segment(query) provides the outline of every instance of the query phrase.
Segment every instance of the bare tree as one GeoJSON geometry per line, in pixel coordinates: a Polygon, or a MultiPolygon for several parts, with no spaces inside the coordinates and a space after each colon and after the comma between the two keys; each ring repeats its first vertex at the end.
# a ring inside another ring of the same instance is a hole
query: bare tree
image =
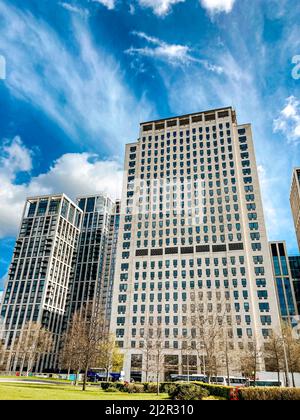
{"type": "Polygon", "coordinates": [[[269,342],[265,344],[265,357],[268,363],[268,369],[277,372],[278,382],[280,382],[280,374],[282,370],[284,370],[287,378],[288,373],[286,367],[284,359],[284,345],[282,336],[281,332],[277,333],[276,331],[272,331],[269,342]]]}
{"type": "Polygon", "coordinates": [[[59,360],[60,366],[68,370],[68,378],[71,371],[76,372],[76,377],[75,386],[77,383],[78,379],[81,368],[83,363],[82,358],[82,354],[80,346],[81,344],[81,340],[85,333],[85,321],[81,316],[80,312],[76,312],[73,317],[70,325],[66,333],[64,334],[62,350],[61,349],[59,360]]]}
{"type": "Polygon", "coordinates": [[[241,351],[240,362],[241,362],[241,366],[244,376],[249,378],[253,377],[255,383],[257,377],[257,373],[259,370],[260,364],[263,356],[263,352],[261,348],[256,339],[247,344],[243,351],[241,351]]]}
{"type": "Polygon", "coordinates": [[[4,361],[6,352],[5,343],[4,327],[3,322],[2,323],[0,319],[0,371],[4,369],[4,361]]]}
{"type": "Polygon", "coordinates": [[[223,372],[226,371],[227,382],[230,387],[230,377],[240,372],[239,353],[234,344],[233,340],[230,339],[229,333],[232,333],[231,329],[224,328],[223,332],[220,335],[219,344],[218,342],[219,347],[216,356],[218,368],[223,372]]]}
{"type": "Polygon", "coordinates": [[[300,344],[299,339],[294,336],[293,330],[292,326],[288,323],[282,323],[282,333],[284,350],[286,353],[287,358],[290,372],[292,376],[293,387],[296,387],[295,378],[295,373],[300,371],[300,344]]]}
{"type": "Polygon", "coordinates": [[[226,325],[225,320],[226,308],[223,302],[219,301],[215,303],[216,311],[213,313],[213,305],[211,302],[203,301],[199,296],[202,292],[192,295],[195,307],[195,316],[192,317],[192,324],[196,331],[196,346],[198,354],[203,356],[205,361],[205,373],[210,384],[212,375],[217,373],[219,350],[220,344],[223,339],[223,331],[226,325]]]}
{"type": "Polygon", "coordinates": [[[157,325],[154,331],[153,350],[152,348],[153,360],[153,370],[155,373],[156,377],[157,391],[157,395],[159,395],[160,389],[160,382],[161,374],[164,370],[165,354],[164,344],[164,340],[161,326],[157,325]]]}
{"type": "Polygon", "coordinates": [[[23,327],[18,341],[16,342],[17,352],[18,355],[21,360],[21,374],[26,366],[27,377],[31,371],[32,373],[33,368],[37,368],[38,364],[42,357],[51,352],[53,345],[53,337],[51,332],[42,327],[41,323],[35,322],[26,322],[23,327]]]}
{"type": "Polygon", "coordinates": [[[5,349],[5,347],[4,343],[0,338],[0,370],[1,372],[4,368],[5,349]]]}
{"type": "Polygon", "coordinates": [[[152,355],[153,347],[152,338],[154,337],[150,337],[149,333],[149,329],[148,327],[143,337],[143,349],[142,347],[143,353],[143,363],[142,370],[145,374],[145,381],[148,382],[149,380],[149,376],[151,373],[152,359],[151,361],[152,355]]]}
{"type": "MultiPolygon", "coordinates": [[[[101,354],[103,354],[103,350],[108,351],[108,347],[104,344],[109,340],[109,335],[107,329],[107,325],[105,317],[99,310],[90,305],[74,314],[71,324],[65,339],[65,347],[62,353],[62,358],[67,366],[75,368],[79,371],[77,372],[84,371],[83,388],[82,388],[84,392],[86,389],[88,372],[91,367],[96,366],[101,354]],[[70,353],[68,358],[68,349],[70,349],[70,353]]],[[[111,361],[111,355],[107,358],[111,361]]],[[[111,352],[111,343],[109,349],[111,352]]]]}
{"type": "Polygon", "coordinates": [[[146,374],[146,380],[148,381],[150,377],[155,379],[157,386],[157,394],[159,394],[160,384],[161,375],[165,368],[165,361],[166,351],[164,347],[164,338],[161,325],[157,322],[155,323],[151,321],[148,325],[146,330],[141,338],[143,343],[143,356],[142,369],[146,374]]]}
{"type": "Polygon", "coordinates": [[[96,363],[97,367],[104,369],[106,373],[106,380],[109,381],[109,372],[112,370],[121,370],[123,365],[123,357],[119,350],[120,349],[116,346],[115,337],[113,334],[108,334],[102,338],[104,339],[99,342],[98,353],[96,363]]]}

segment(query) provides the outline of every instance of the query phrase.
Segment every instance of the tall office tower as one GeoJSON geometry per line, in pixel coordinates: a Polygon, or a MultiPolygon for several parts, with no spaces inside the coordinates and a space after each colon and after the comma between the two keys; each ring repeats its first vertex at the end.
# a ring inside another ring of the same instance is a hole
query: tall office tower
{"type": "Polygon", "coordinates": [[[292,280],[293,282],[293,287],[297,305],[298,314],[300,314],[300,256],[290,256],[289,258],[289,262],[292,280]]]}
{"type": "Polygon", "coordinates": [[[292,275],[290,269],[286,246],[286,244],[283,240],[282,242],[270,242],[270,248],[271,256],[273,264],[273,268],[274,280],[277,293],[278,304],[280,311],[281,318],[285,321],[291,323],[295,322],[295,318],[298,314],[295,295],[293,285],[292,275]]]}
{"type": "Polygon", "coordinates": [[[82,222],[78,247],[74,263],[74,280],[72,284],[70,312],[70,317],[77,311],[90,306],[98,310],[109,319],[109,302],[112,284],[111,279],[113,271],[113,266],[115,259],[115,249],[116,245],[115,238],[118,233],[118,214],[119,204],[115,204],[106,195],[100,194],[98,195],[81,197],[77,199],[78,206],[83,212],[82,222]]]}
{"type": "Polygon", "coordinates": [[[204,324],[214,323],[222,328],[229,346],[242,349],[253,346],[255,340],[260,346],[267,342],[271,329],[279,326],[280,321],[273,276],[250,124],[238,125],[235,112],[232,107],[143,123],[140,126],[140,137],[137,142],[126,145],[125,169],[121,216],[111,329],[116,334],[118,344],[125,356],[124,371],[127,378],[154,380],[156,367],[159,361],[161,378],[167,378],[169,373],[203,372],[205,357],[203,333],[204,324]],[[153,371],[148,372],[149,362],[153,371]]]}
{"type": "Polygon", "coordinates": [[[112,309],[113,299],[113,295],[115,272],[117,252],[117,248],[119,232],[120,221],[120,217],[121,203],[119,199],[114,204],[110,218],[109,234],[108,239],[108,244],[106,253],[106,257],[104,278],[104,282],[103,287],[101,291],[101,306],[105,315],[107,321],[108,329],[110,326],[112,309]]]}
{"type": "Polygon", "coordinates": [[[29,198],[26,203],[21,224],[21,228],[17,239],[1,306],[1,318],[5,326],[5,343],[8,350],[5,362],[6,370],[16,370],[27,367],[21,352],[17,343],[22,342],[22,327],[28,322],[38,322],[53,333],[53,347],[49,353],[40,359],[35,369],[56,369],[58,360],[59,341],[67,315],[67,301],[69,290],[73,255],[78,239],[82,212],[66,195],[54,195],[29,198]]]}
{"type": "Polygon", "coordinates": [[[300,251],[300,168],[296,168],[293,173],[292,184],[290,198],[290,202],[294,221],[299,249],[300,251]]]}

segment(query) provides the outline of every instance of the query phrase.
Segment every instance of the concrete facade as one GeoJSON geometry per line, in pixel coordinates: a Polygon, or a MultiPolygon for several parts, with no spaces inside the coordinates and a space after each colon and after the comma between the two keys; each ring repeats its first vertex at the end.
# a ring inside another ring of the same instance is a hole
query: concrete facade
{"type": "Polygon", "coordinates": [[[141,123],[139,140],[126,146],[122,205],[111,328],[125,357],[124,368],[126,379],[153,380],[159,370],[160,380],[167,379],[169,374],[187,372],[200,373],[205,371],[205,359],[203,337],[199,320],[221,324],[230,347],[242,350],[256,342],[261,345],[267,342],[272,329],[278,328],[280,322],[260,190],[257,168],[250,124],[238,125],[235,112],[231,107],[205,112],[143,123],[141,123]]]}

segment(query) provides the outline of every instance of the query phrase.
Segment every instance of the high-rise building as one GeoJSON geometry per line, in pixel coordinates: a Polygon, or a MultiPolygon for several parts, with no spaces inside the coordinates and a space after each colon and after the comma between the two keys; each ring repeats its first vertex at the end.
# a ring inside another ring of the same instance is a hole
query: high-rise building
{"type": "Polygon", "coordinates": [[[300,313],[300,256],[290,256],[289,258],[289,262],[293,284],[293,287],[297,305],[298,313],[299,315],[300,313]]]}
{"type": "Polygon", "coordinates": [[[285,321],[292,324],[295,322],[295,318],[298,314],[296,301],[293,284],[292,274],[290,269],[288,256],[285,241],[279,242],[270,242],[270,249],[273,266],[274,281],[277,293],[278,304],[280,311],[281,318],[285,321]]]}
{"type": "Polygon", "coordinates": [[[6,355],[5,365],[8,370],[26,369],[26,362],[19,352],[18,343],[22,342],[23,328],[26,322],[37,322],[53,333],[53,346],[50,352],[40,359],[35,369],[53,369],[57,366],[60,338],[67,319],[67,306],[73,255],[76,248],[80,230],[82,212],[77,205],[64,195],[53,195],[28,198],[25,206],[20,229],[8,275],[1,307],[1,319],[4,323],[5,341],[8,351],[6,355]]]}
{"type": "Polygon", "coordinates": [[[72,282],[70,317],[77,311],[82,309],[91,305],[106,316],[108,323],[110,318],[110,306],[112,283],[112,279],[114,268],[116,241],[118,234],[118,221],[119,203],[115,204],[110,198],[102,194],[97,195],[81,197],[77,199],[78,206],[83,211],[83,215],[78,246],[74,263],[74,278],[72,282]]]}
{"type": "Polygon", "coordinates": [[[273,277],[251,130],[251,124],[238,125],[235,111],[231,107],[177,117],[141,123],[140,136],[136,143],[128,144],[126,148],[121,217],[115,279],[111,329],[116,334],[118,344],[125,356],[124,369],[126,379],[154,379],[148,371],[148,350],[154,347],[162,349],[156,359],[164,358],[160,368],[161,379],[168,377],[168,373],[201,372],[205,363],[204,346],[199,319],[214,322],[215,317],[227,337],[229,346],[242,349],[253,346],[255,341],[260,345],[266,343],[272,329],[278,327],[280,322],[273,277]]]}
{"type": "Polygon", "coordinates": [[[299,249],[300,251],[300,168],[295,168],[293,174],[291,192],[290,197],[290,201],[296,232],[296,233],[299,249]]]}
{"type": "Polygon", "coordinates": [[[110,217],[110,224],[109,231],[108,244],[106,253],[106,257],[104,278],[104,282],[101,295],[101,307],[106,318],[108,326],[110,327],[111,318],[113,301],[113,292],[114,286],[115,272],[117,253],[117,248],[119,232],[121,203],[120,200],[117,200],[114,205],[110,217]]]}

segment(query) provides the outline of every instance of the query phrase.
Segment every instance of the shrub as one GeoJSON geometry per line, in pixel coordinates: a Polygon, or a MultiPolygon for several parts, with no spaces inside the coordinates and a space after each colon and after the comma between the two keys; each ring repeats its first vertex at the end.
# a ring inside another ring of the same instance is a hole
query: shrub
{"type": "Polygon", "coordinates": [[[172,400],[201,400],[204,398],[209,396],[209,395],[208,391],[201,387],[197,385],[193,384],[178,384],[169,394],[172,400]]]}
{"type": "Polygon", "coordinates": [[[176,386],[177,385],[173,382],[163,382],[165,383],[160,383],[160,392],[163,393],[168,393],[173,390],[176,386]]]}
{"type": "Polygon", "coordinates": [[[114,387],[115,385],[114,383],[106,382],[100,382],[100,385],[101,389],[105,391],[106,390],[111,387],[114,387]]]}
{"type": "Polygon", "coordinates": [[[268,388],[253,387],[249,388],[241,388],[239,391],[239,396],[240,400],[300,400],[300,388],[284,388],[274,387],[268,388]]]}
{"type": "Polygon", "coordinates": [[[222,398],[228,400],[230,400],[230,393],[233,388],[228,386],[223,386],[210,384],[204,383],[194,382],[199,386],[200,386],[204,389],[206,389],[209,393],[209,395],[222,398]]]}
{"type": "Polygon", "coordinates": [[[144,385],[142,384],[135,383],[133,384],[128,384],[126,388],[126,391],[131,394],[134,393],[144,393],[144,385]]]}
{"type": "Polygon", "coordinates": [[[113,386],[110,387],[105,390],[105,392],[114,393],[114,392],[118,392],[117,388],[115,387],[111,387],[113,386]]]}
{"type": "Polygon", "coordinates": [[[117,382],[118,383],[114,383],[114,385],[117,389],[118,390],[121,392],[126,392],[126,387],[125,383],[117,382]]]}
{"type": "Polygon", "coordinates": [[[157,393],[157,387],[158,389],[157,383],[144,383],[144,392],[149,393],[157,393]]]}

